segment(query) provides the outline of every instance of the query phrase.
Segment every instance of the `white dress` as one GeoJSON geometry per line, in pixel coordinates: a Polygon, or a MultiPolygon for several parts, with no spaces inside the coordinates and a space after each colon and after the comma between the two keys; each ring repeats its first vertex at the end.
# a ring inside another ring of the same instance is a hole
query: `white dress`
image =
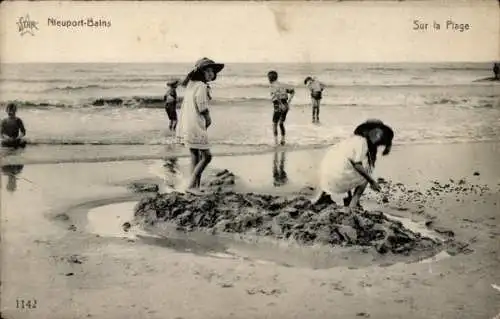
{"type": "Polygon", "coordinates": [[[357,162],[361,162],[364,168],[371,174],[373,168],[369,165],[368,154],[368,145],[366,139],[360,136],[355,135],[330,147],[326,153],[322,161],[320,171],[320,186],[321,190],[330,195],[336,197],[335,195],[345,193],[367,182],[365,178],[358,172],[355,169],[350,161],[357,162]]]}
{"type": "Polygon", "coordinates": [[[208,103],[209,99],[208,94],[208,87],[206,83],[195,81],[190,81],[187,86],[184,94],[184,98],[181,106],[178,125],[176,134],[179,142],[185,145],[186,147],[196,149],[209,149],[209,144],[205,118],[200,114],[204,111],[208,110],[208,103]]]}

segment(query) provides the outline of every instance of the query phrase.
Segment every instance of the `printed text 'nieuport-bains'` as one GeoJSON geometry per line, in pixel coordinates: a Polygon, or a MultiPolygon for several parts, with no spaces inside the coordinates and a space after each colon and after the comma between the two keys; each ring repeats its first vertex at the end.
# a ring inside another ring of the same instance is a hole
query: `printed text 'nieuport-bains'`
{"type": "Polygon", "coordinates": [[[66,19],[48,18],[47,22],[47,26],[72,28],[73,27],[94,27],[107,28],[111,27],[111,21],[104,19],[89,18],[73,19],[66,19]]]}

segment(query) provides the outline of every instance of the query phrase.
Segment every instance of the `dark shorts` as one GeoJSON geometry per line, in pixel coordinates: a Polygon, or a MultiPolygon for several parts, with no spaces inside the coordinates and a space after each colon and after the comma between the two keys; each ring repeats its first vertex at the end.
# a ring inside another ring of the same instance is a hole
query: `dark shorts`
{"type": "Polygon", "coordinates": [[[176,121],[177,119],[177,115],[176,106],[174,105],[167,105],[165,108],[167,115],[170,121],[176,121]]]}
{"type": "Polygon", "coordinates": [[[311,98],[315,100],[321,100],[322,98],[322,92],[314,92],[312,93],[311,94],[311,98]]]}
{"type": "Polygon", "coordinates": [[[279,108],[275,108],[273,113],[273,117],[272,119],[273,123],[284,122],[285,122],[288,111],[288,109],[284,110],[280,110],[279,108]]]}
{"type": "Polygon", "coordinates": [[[1,143],[2,147],[20,148],[24,148],[26,145],[27,144],[25,140],[21,140],[17,139],[18,140],[8,141],[2,141],[1,143]]]}
{"type": "Polygon", "coordinates": [[[286,118],[289,108],[286,100],[284,100],[280,102],[282,103],[280,104],[284,105],[288,106],[283,111],[280,107],[280,105],[278,102],[273,102],[274,106],[273,116],[272,119],[273,123],[284,122],[285,122],[286,118]]]}

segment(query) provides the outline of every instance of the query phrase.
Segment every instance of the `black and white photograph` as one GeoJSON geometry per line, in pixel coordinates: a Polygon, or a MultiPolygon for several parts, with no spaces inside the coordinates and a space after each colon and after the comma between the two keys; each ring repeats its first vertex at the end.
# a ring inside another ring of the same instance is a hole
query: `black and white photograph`
{"type": "Polygon", "coordinates": [[[1,114],[0,180],[1,246],[0,319],[39,318],[53,319],[100,318],[216,319],[311,318],[500,319],[500,18],[498,1],[428,1],[7,1],[0,3],[0,109],[1,114]]]}

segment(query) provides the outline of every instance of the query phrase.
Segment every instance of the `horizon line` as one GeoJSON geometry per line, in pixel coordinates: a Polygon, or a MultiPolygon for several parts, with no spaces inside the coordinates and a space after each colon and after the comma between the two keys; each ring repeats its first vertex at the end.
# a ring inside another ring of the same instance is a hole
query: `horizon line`
{"type": "MultiPolygon", "coordinates": [[[[467,63],[483,64],[490,63],[498,63],[498,60],[489,60],[487,61],[328,61],[306,62],[289,62],[267,61],[241,61],[243,62],[236,61],[220,62],[226,64],[424,64],[467,63]]],[[[0,64],[194,64],[194,61],[155,61],[151,62],[131,61],[109,62],[111,61],[69,61],[65,62],[47,61],[0,61],[0,64]]]]}

